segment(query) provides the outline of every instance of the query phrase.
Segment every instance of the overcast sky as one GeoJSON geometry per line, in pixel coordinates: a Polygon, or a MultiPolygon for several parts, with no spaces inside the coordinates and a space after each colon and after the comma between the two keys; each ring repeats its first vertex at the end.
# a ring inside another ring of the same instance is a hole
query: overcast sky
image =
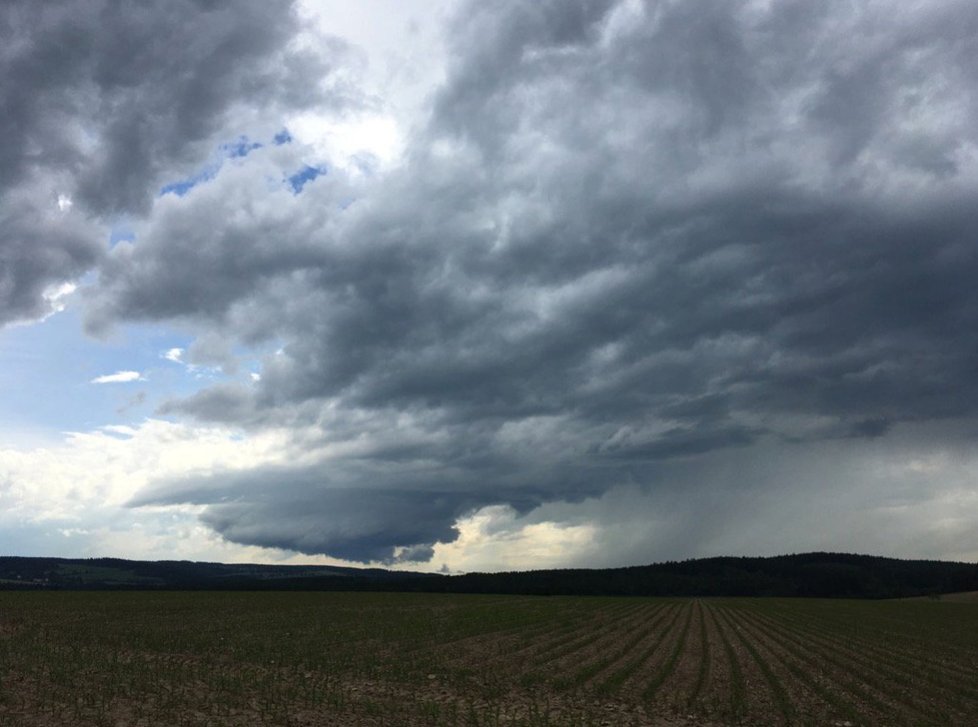
{"type": "Polygon", "coordinates": [[[5,0],[0,9],[0,546],[2,554],[370,564],[450,571],[634,564],[721,554],[762,555],[821,550],[978,560],[978,11],[972,0],[521,1],[517,2],[182,0],[147,2],[5,0]]]}

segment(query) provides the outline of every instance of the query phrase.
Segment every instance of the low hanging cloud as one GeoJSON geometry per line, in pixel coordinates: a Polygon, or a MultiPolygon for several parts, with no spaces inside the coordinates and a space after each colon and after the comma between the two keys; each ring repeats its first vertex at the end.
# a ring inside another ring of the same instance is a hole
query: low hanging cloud
{"type": "MultiPolygon", "coordinates": [[[[123,321],[179,321],[204,337],[267,352],[255,384],[216,386],[164,405],[164,413],[252,428],[289,427],[311,456],[303,465],[157,483],[134,502],[203,504],[202,520],[231,540],[363,560],[391,560],[406,547],[423,556],[454,539],[456,522],[488,506],[508,506],[520,517],[551,503],[584,503],[620,487],[682,493],[697,477],[677,477],[671,462],[701,463],[704,478],[723,453],[761,452],[772,441],[803,454],[818,442],[839,440],[852,448],[934,421],[972,423],[976,416],[978,157],[977,103],[978,9],[972,3],[622,2],[466,3],[445,31],[450,48],[447,79],[432,97],[430,118],[407,141],[401,166],[383,175],[361,176],[334,167],[299,190],[267,183],[299,149],[265,148],[183,195],[161,198],[137,230],[137,244],[112,250],[100,261],[100,283],[88,292],[89,326],[98,330],[123,321]]],[[[758,499],[790,492],[785,482],[770,478],[758,499]]]]}
{"type": "Polygon", "coordinates": [[[397,545],[411,544],[414,560],[429,561],[436,542],[455,540],[454,520],[470,510],[475,501],[451,489],[440,490],[410,474],[403,474],[387,480],[380,487],[367,487],[361,482],[337,485],[336,477],[324,476],[323,467],[301,468],[276,466],[240,473],[224,473],[205,478],[197,477],[182,481],[167,481],[162,491],[144,490],[130,504],[134,506],[180,504],[185,503],[209,505],[200,520],[232,542],[311,553],[321,553],[352,561],[395,563],[399,560],[394,549],[397,545]]]}

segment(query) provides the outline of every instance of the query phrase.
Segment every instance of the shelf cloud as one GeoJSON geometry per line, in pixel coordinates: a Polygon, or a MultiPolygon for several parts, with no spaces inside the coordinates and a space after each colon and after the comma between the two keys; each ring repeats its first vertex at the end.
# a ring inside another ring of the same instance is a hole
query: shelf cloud
{"type": "MultiPolygon", "coordinates": [[[[528,519],[559,510],[574,522],[614,525],[606,503],[621,493],[672,513],[669,554],[696,551],[700,529],[683,527],[739,488],[735,467],[775,452],[809,469],[797,477],[815,490],[828,451],[881,456],[883,442],[942,427],[951,448],[964,445],[978,415],[978,243],[978,8],[967,2],[560,2],[463,3],[445,27],[445,74],[408,131],[397,163],[333,163],[299,140],[271,144],[275,109],[356,109],[379,102],[347,79],[357,55],[337,39],[308,51],[299,16],[267,3],[162,4],[111,12],[99,1],[86,14],[57,4],[31,24],[26,2],[1,11],[6,25],[21,22],[26,44],[9,61],[0,119],[8,131],[0,180],[3,246],[17,285],[0,285],[6,320],[40,315],[40,287],[94,270],[98,279],[82,291],[88,330],[101,334],[127,324],[179,325],[223,357],[253,355],[260,375],[209,384],[161,403],[160,415],[252,432],[288,430],[301,456],[288,463],[160,479],[133,496],[132,506],[196,504],[202,522],[230,541],[366,562],[427,561],[458,537],[460,522],[481,511],[528,519]],[[265,113],[268,138],[180,194],[155,194],[168,181],[188,178],[218,136],[265,113]],[[131,215],[135,241],[109,248],[95,242],[86,225],[118,210],[131,215]],[[44,224],[43,255],[26,235],[44,224]],[[75,203],[58,210],[61,192],[75,203]]],[[[798,508],[768,506],[782,497],[808,503],[785,465],[754,483],[752,497],[803,527],[798,508]]],[[[888,501],[885,483],[875,479],[859,497],[888,501]]],[[[631,560],[654,555],[650,549],[620,544],[631,560]]],[[[591,562],[614,563],[613,554],[590,552],[591,562]]],[[[132,380],[124,370],[93,382],[132,380]]]]}

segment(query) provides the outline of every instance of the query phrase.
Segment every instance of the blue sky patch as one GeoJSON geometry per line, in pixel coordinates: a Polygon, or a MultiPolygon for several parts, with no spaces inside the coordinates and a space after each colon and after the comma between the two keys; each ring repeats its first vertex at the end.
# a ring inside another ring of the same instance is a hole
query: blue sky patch
{"type": "Polygon", "coordinates": [[[294,194],[299,194],[307,183],[315,179],[320,176],[325,175],[327,171],[325,167],[305,165],[303,168],[288,178],[288,182],[294,194]]]}
{"type": "Polygon", "coordinates": [[[107,424],[135,424],[152,415],[161,398],[190,395],[199,387],[198,383],[160,358],[161,352],[171,348],[189,346],[191,338],[158,325],[130,324],[112,340],[99,342],[83,334],[79,311],[70,308],[31,326],[10,327],[0,331],[0,396],[5,405],[0,414],[0,432],[25,430],[55,441],[63,431],[88,431],[107,424]],[[113,384],[91,384],[92,379],[120,371],[138,371],[144,380],[113,384]],[[71,362],[70,371],[65,373],[65,361],[71,362]]]}
{"type": "Polygon", "coordinates": [[[222,164],[218,163],[215,167],[207,168],[196,174],[183,180],[173,182],[163,186],[160,191],[159,196],[164,196],[171,193],[179,197],[183,196],[191,189],[201,183],[213,179],[222,164]]]}
{"type": "MultiPolygon", "coordinates": [[[[159,196],[173,193],[180,198],[197,185],[212,180],[220,170],[223,165],[225,159],[237,159],[244,158],[254,150],[262,148],[263,143],[252,141],[246,136],[241,136],[237,140],[221,144],[217,150],[217,157],[206,166],[195,174],[184,179],[166,184],[160,189],[159,196]]],[[[285,129],[274,137],[276,145],[291,141],[291,137],[285,129]],[[283,134],[287,137],[285,141],[278,141],[283,134]]]]}
{"type": "Polygon", "coordinates": [[[228,158],[241,158],[246,156],[252,151],[256,149],[262,148],[262,144],[258,142],[251,142],[246,136],[242,136],[237,141],[229,143],[223,144],[221,148],[228,158]]]}
{"type": "Polygon", "coordinates": [[[294,140],[287,129],[283,129],[273,137],[274,144],[278,146],[290,143],[294,140]]]}
{"type": "Polygon", "coordinates": [[[121,242],[133,242],[135,239],[135,232],[130,228],[126,226],[114,226],[110,232],[109,243],[110,247],[114,247],[121,242]]]}

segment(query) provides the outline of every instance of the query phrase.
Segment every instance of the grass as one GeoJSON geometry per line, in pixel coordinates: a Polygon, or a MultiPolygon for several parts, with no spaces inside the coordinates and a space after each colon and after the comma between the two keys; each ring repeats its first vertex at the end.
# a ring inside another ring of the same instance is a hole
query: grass
{"type": "Polygon", "coordinates": [[[880,602],[735,599],[705,600],[342,593],[0,592],[0,725],[234,725],[401,724],[492,725],[642,724],[676,709],[715,722],[830,724],[841,719],[857,724],[971,724],[978,711],[978,605],[934,600],[880,602]]]}

